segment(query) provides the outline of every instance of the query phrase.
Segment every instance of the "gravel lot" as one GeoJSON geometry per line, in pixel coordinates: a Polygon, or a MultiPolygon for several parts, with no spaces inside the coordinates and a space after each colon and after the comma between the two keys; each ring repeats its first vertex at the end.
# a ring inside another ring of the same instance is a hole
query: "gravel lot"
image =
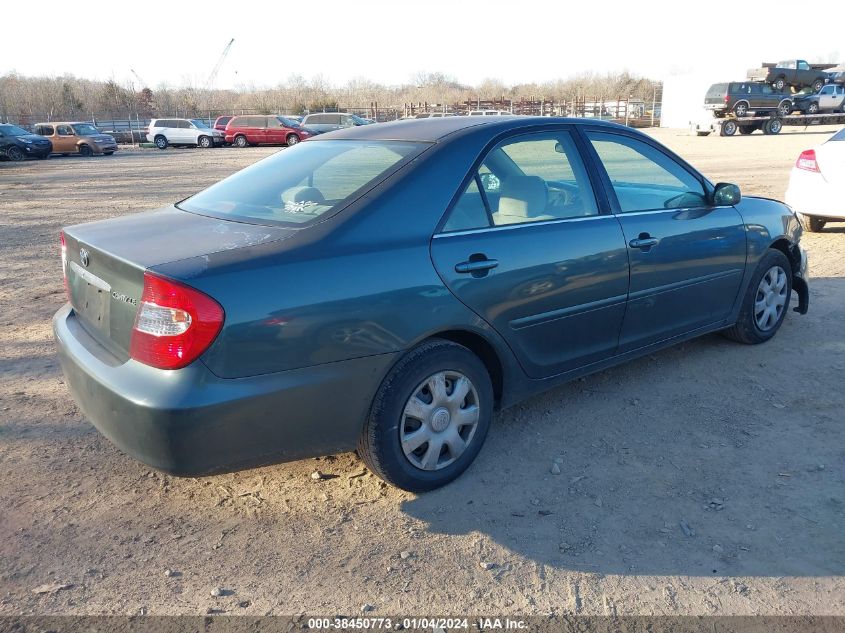
{"type": "MultiPolygon", "coordinates": [[[[845,388],[845,224],[831,225],[821,234],[804,236],[811,258],[811,307],[807,317],[790,313],[779,335],[768,344],[745,348],[715,334],[580,380],[497,415],[485,447],[474,466],[453,485],[420,497],[383,486],[352,453],[196,480],[164,476],[123,455],[89,425],[70,399],[54,356],[49,320],[64,301],[57,236],[60,226],[155,208],[180,198],[276,150],[263,149],[123,150],[113,157],[65,158],[0,166],[0,542],[0,614],[157,614],[222,612],[240,614],[355,614],[372,604],[372,615],[497,613],[522,614],[845,614],[845,388]],[[310,475],[318,469],[332,477],[315,482],[310,475]]],[[[785,133],[775,137],[698,138],[660,129],[653,133],[715,180],[737,181],[745,193],[782,197],[797,153],[827,138],[820,133],[785,133]]]]}

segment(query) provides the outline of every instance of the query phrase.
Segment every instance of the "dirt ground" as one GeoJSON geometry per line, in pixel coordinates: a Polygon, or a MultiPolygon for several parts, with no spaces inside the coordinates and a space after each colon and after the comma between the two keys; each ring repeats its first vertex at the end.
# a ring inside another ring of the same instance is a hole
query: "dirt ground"
{"type": "MultiPolygon", "coordinates": [[[[497,415],[483,451],[468,473],[448,487],[419,497],[384,486],[352,453],[202,479],[179,479],[157,473],[122,454],[89,425],[69,397],[54,354],[49,319],[64,301],[57,240],[60,226],[135,212],[175,201],[276,150],[123,150],[113,157],[59,158],[0,167],[0,614],[359,614],[369,604],[373,615],[536,614],[845,614],[845,331],[845,223],[805,237],[813,274],[809,315],[789,314],[779,336],[765,345],[747,348],[715,334],[576,381],[497,415]],[[315,481],[310,476],[317,468],[333,478],[315,481]],[[550,473],[557,459],[562,473],[550,473]]],[[[696,138],[679,131],[659,130],[653,133],[713,179],[737,182],[745,193],[782,197],[797,153],[827,138],[821,133],[785,133],[772,137],[696,138]]]]}

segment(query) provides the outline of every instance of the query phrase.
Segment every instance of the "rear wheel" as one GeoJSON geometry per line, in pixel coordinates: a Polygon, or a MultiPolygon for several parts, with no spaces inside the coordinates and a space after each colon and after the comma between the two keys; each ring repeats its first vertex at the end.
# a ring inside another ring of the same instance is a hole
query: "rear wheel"
{"type": "Polygon", "coordinates": [[[286,138],[286,142],[287,146],[292,146],[298,143],[300,139],[299,138],[296,134],[290,133],[286,138]]]}
{"type": "Polygon", "coordinates": [[[771,339],[778,331],[786,315],[792,288],[791,266],[786,256],[779,250],[769,249],[761,259],[744,296],[737,322],[723,333],[730,339],[746,344],[759,344],[771,339]]]}
{"type": "Polygon", "coordinates": [[[748,104],[745,102],[738,102],[734,107],[734,111],[735,115],[739,117],[743,117],[747,115],[748,111],[748,104]]]}
{"type": "Polygon", "coordinates": [[[80,145],[78,150],[80,155],[84,157],[89,157],[93,156],[93,151],[90,146],[86,144],[80,145]]]}
{"type": "Polygon", "coordinates": [[[241,135],[237,135],[234,140],[234,145],[240,148],[244,148],[248,146],[248,142],[245,136],[241,135]]]}
{"type": "Polygon", "coordinates": [[[154,143],[159,149],[163,150],[168,147],[168,141],[166,137],[162,135],[157,135],[154,139],[154,143]]]}
{"type": "Polygon", "coordinates": [[[213,143],[211,138],[207,136],[200,136],[198,140],[198,145],[200,148],[207,149],[212,147],[213,143]]]}
{"type": "Polygon", "coordinates": [[[779,134],[783,126],[782,122],[778,119],[771,119],[764,124],[763,129],[764,134],[769,135],[774,135],[779,134]]]}
{"type": "Polygon", "coordinates": [[[827,223],[824,219],[804,214],[798,214],[799,221],[803,229],[808,232],[820,232],[827,223]]]}
{"type": "Polygon", "coordinates": [[[779,91],[783,90],[785,86],[785,79],[782,77],[778,77],[772,84],[773,88],[779,91]]]}
{"type": "Polygon", "coordinates": [[[737,131],[739,127],[735,120],[727,120],[722,124],[721,129],[721,136],[733,136],[737,131]]]}
{"type": "Polygon", "coordinates": [[[455,479],[470,465],[480,451],[492,419],[493,391],[489,375],[483,363],[467,348],[445,340],[432,340],[414,349],[401,359],[383,382],[376,396],[358,444],[359,455],[374,473],[395,486],[414,493],[435,489],[455,479]]]}
{"type": "Polygon", "coordinates": [[[757,129],[756,126],[750,125],[739,126],[739,132],[743,135],[747,135],[751,134],[757,129]]]}
{"type": "Polygon", "coordinates": [[[813,92],[816,93],[820,91],[824,85],[825,83],[823,78],[818,78],[812,83],[811,87],[813,92]]]}

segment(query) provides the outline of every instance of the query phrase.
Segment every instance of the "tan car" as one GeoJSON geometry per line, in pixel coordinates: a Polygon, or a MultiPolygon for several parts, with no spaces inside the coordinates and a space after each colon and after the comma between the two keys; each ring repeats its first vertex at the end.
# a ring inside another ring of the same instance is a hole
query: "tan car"
{"type": "Polygon", "coordinates": [[[91,156],[95,154],[112,155],[118,148],[114,137],[100,132],[93,124],[86,122],[50,122],[48,123],[39,123],[33,126],[34,133],[49,139],[53,145],[53,153],[65,155],[77,153],[83,156],[91,156]]]}

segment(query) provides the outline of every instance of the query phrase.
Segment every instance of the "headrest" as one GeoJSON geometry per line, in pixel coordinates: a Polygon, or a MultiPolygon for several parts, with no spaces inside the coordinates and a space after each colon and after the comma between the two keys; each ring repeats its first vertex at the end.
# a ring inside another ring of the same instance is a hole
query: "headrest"
{"type": "Polygon", "coordinates": [[[498,207],[498,212],[505,215],[523,217],[533,217],[544,213],[547,205],[547,187],[545,181],[537,176],[513,176],[501,181],[500,196],[498,207]]]}

